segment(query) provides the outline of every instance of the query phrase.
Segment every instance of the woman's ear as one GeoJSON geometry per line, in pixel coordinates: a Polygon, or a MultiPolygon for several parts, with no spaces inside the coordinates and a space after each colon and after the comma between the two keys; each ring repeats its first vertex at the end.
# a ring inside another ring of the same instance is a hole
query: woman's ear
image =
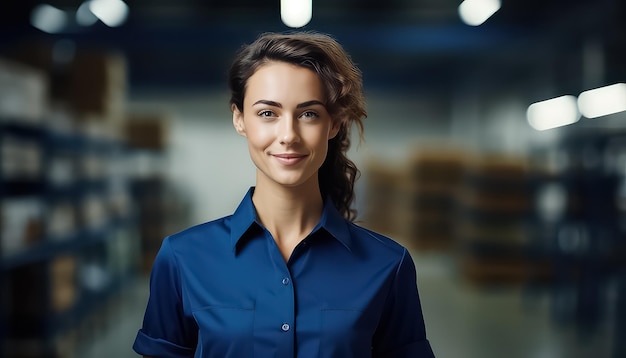
{"type": "Polygon", "coordinates": [[[234,127],[237,132],[238,133],[243,136],[246,137],[245,125],[244,122],[243,117],[243,113],[239,110],[235,104],[231,104],[231,110],[233,114],[233,123],[234,127]]]}
{"type": "Polygon", "coordinates": [[[331,129],[330,127],[329,136],[329,140],[334,138],[338,133],[341,128],[341,121],[337,120],[332,120],[331,129]]]}

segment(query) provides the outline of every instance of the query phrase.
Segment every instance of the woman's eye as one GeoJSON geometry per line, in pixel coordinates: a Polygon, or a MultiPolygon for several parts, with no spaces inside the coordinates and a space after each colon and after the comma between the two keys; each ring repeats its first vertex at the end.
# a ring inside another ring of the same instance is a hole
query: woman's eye
{"type": "Polygon", "coordinates": [[[311,111],[307,111],[307,112],[302,113],[301,117],[305,118],[306,119],[310,119],[317,118],[319,115],[315,112],[311,111]]]}
{"type": "Polygon", "coordinates": [[[273,117],[274,115],[274,113],[272,111],[268,110],[264,110],[262,111],[261,111],[257,114],[261,117],[273,117]]]}

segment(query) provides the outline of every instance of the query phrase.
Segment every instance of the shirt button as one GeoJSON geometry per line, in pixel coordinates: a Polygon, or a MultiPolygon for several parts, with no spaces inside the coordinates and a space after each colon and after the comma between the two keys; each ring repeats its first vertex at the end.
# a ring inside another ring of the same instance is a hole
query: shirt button
{"type": "Polygon", "coordinates": [[[288,285],[290,280],[288,280],[290,279],[286,277],[282,279],[282,284],[284,285],[288,285]]]}
{"type": "Polygon", "coordinates": [[[281,327],[282,331],[286,332],[289,331],[290,327],[291,326],[287,323],[284,323],[281,327]]]}

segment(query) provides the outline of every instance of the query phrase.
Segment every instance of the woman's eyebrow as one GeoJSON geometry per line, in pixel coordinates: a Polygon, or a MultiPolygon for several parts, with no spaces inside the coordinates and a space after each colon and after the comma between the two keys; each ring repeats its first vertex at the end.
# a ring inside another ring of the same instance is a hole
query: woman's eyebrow
{"type": "MultiPolygon", "coordinates": [[[[325,106],[324,103],[318,100],[310,100],[312,101],[307,101],[299,104],[295,107],[298,108],[302,108],[311,106],[316,105],[320,105],[325,106]]],[[[261,99],[257,101],[252,105],[263,104],[280,108],[282,108],[282,104],[279,103],[274,101],[261,99]]]]}
{"type": "Polygon", "coordinates": [[[282,108],[282,105],[279,103],[274,101],[266,100],[261,99],[254,103],[253,106],[259,104],[263,104],[280,108],[282,108]]]}
{"type": "Polygon", "coordinates": [[[326,106],[320,101],[316,100],[312,100],[310,101],[309,101],[298,104],[296,108],[300,108],[307,107],[315,105],[319,105],[326,106]]]}

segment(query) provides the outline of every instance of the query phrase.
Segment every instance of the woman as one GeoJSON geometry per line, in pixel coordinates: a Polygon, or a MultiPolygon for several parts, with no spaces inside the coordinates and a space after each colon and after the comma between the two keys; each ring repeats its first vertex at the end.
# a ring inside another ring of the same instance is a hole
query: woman
{"type": "Polygon", "coordinates": [[[414,263],[406,249],[390,239],[353,224],[355,213],[351,208],[354,182],[359,171],[347,157],[351,125],[356,124],[362,135],[362,120],[366,115],[360,72],[340,45],[328,35],[301,32],[288,34],[263,33],[254,43],[241,48],[230,70],[231,106],[235,130],[247,139],[250,155],[256,167],[256,182],[232,215],[191,228],[166,238],[156,258],[151,276],[151,292],[143,324],[134,344],[135,351],[146,356],[167,357],[434,357],[426,337],[417,288],[414,263]]]}

